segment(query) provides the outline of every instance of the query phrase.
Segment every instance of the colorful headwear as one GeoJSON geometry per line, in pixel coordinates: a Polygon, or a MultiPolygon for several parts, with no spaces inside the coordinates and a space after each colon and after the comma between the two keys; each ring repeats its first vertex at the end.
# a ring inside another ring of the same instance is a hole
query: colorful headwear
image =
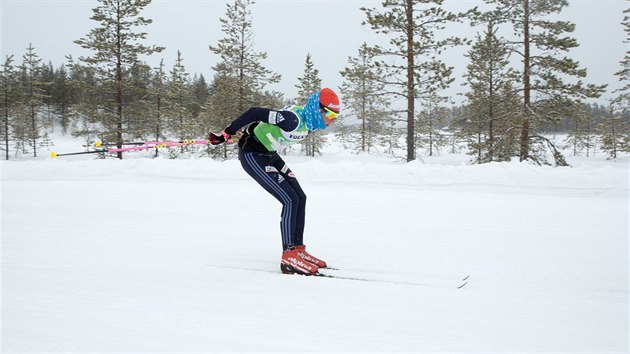
{"type": "Polygon", "coordinates": [[[339,99],[337,95],[334,91],[329,88],[323,88],[320,92],[320,104],[330,110],[338,114],[340,111],[340,104],[339,99]]]}
{"type": "Polygon", "coordinates": [[[310,96],[306,105],[304,108],[306,119],[306,124],[309,131],[314,131],[327,128],[326,127],[320,110],[323,106],[337,113],[340,111],[340,106],[338,97],[330,88],[325,88],[320,91],[310,96]]]}

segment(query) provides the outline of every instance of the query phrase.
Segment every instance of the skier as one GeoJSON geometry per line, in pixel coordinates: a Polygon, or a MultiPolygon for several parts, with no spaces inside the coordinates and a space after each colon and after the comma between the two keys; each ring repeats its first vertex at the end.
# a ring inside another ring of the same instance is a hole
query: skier
{"type": "Polygon", "coordinates": [[[282,203],[281,221],[280,225],[283,249],[280,268],[284,274],[317,275],[319,268],[326,268],[326,262],[313,256],[307,252],[303,240],[305,217],[306,196],[292,171],[278,154],[277,150],[303,140],[311,132],[324,129],[338,117],[340,110],[340,104],[337,94],[329,88],[324,89],[311,95],[305,107],[294,105],[277,110],[255,107],[250,108],[234,121],[219,134],[209,133],[208,140],[214,145],[224,143],[241,131],[242,135],[238,140],[240,162],[244,170],[269,193],[282,203]]]}

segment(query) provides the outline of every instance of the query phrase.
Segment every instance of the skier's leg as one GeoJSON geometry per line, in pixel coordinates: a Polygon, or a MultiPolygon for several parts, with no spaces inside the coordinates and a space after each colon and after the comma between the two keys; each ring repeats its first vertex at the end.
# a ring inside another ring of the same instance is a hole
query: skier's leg
{"type": "Polygon", "coordinates": [[[299,210],[300,198],[293,188],[287,181],[286,177],[281,174],[274,165],[274,161],[279,157],[276,155],[269,155],[240,151],[240,159],[243,169],[267,191],[275,197],[282,204],[281,223],[280,222],[283,249],[289,248],[295,245],[297,241],[295,237],[298,211],[299,210]]]}
{"type": "Polygon", "coordinates": [[[296,221],[294,238],[296,242],[295,245],[303,245],[303,236],[305,224],[305,212],[307,197],[294,174],[282,159],[280,158],[274,166],[275,166],[284,177],[295,193],[298,199],[296,221]]]}
{"type": "Polygon", "coordinates": [[[305,211],[307,198],[298,181],[294,174],[280,158],[278,163],[274,165],[286,179],[286,180],[291,186],[299,198],[298,209],[296,218],[295,237],[296,242],[295,247],[298,251],[298,255],[305,260],[320,267],[326,267],[328,263],[312,255],[306,251],[306,247],[303,242],[303,237],[305,222],[305,211]]]}

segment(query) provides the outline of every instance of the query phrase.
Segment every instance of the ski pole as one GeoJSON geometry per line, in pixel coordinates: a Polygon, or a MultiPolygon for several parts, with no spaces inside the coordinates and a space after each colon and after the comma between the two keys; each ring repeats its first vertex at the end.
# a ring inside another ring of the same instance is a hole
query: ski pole
{"type": "Polygon", "coordinates": [[[79,155],[84,154],[102,153],[109,152],[106,150],[95,150],[93,151],[80,152],[68,153],[58,154],[54,152],[51,152],[50,154],[51,158],[55,158],[59,156],[79,155]]]}
{"type": "Polygon", "coordinates": [[[154,146],[132,146],[134,147],[120,148],[115,148],[95,150],[91,151],[81,152],[68,153],[58,154],[54,152],[51,152],[50,155],[53,159],[54,158],[61,156],[78,155],[84,154],[105,153],[110,153],[130,151],[135,151],[142,150],[153,147],[154,146]]]}
{"type": "MultiPolygon", "coordinates": [[[[186,140],[172,141],[154,141],[136,142],[132,142],[122,143],[122,145],[136,145],[141,146],[145,145],[149,146],[153,146],[157,145],[159,147],[177,146],[190,145],[206,145],[211,143],[207,140],[203,140],[187,139],[186,140]]],[[[116,145],[116,143],[103,143],[98,140],[95,144],[96,147],[111,145],[116,145]]]]}
{"type": "MultiPolygon", "coordinates": [[[[191,140],[173,141],[149,141],[141,143],[123,143],[123,145],[135,145],[129,147],[115,148],[103,149],[91,151],[59,154],[52,151],[50,155],[53,159],[59,156],[64,156],[85,154],[102,153],[113,153],[120,152],[137,151],[154,148],[172,147],[190,145],[206,145],[210,143],[208,140],[199,140],[189,139],[191,140]]],[[[103,145],[101,142],[97,142],[95,146],[99,147],[103,145]]]]}

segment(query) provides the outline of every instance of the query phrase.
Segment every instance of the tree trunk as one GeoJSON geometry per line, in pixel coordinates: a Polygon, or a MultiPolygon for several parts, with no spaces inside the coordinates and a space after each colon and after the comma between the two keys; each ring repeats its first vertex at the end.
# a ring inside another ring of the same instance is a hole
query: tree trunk
{"type": "MultiPolygon", "coordinates": [[[[116,81],[116,91],[117,111],[116,134],[116,141],[118,149],[122,148],[123,140],[123,107],[122,84],[123,77],[122,76],[122,32],[120,26],[121,16],[119,3],[117,9],[118,10],[117,17],[117,46],[116,81]]],[[[118,160],[123,158],[122,152],[117,152],[118,160]]]]}
{"type": "Polygon", "coordinates": [[[524,34],[523,38],[524,42],[524,57],[523,61],[524,65],[523,73],[524,95],[523,116],[520,143],[520,161],[523,161],[529,157],[529,131],[531,111],[530,90],[530,54],[529,31],[529,0],[523,0],[524,16],[524,34]]]}
{"type": "Polygon", "coordinates": [[[414,108],[415,100],[414,73],[414,49],[413,42],[414,38],[413,7],[413,0],[406,0],[406,17],[407,21],[406,25],[407,39],[407,162],[415,160],[415,124],[414,120],[415,106],[414,108]]]}

